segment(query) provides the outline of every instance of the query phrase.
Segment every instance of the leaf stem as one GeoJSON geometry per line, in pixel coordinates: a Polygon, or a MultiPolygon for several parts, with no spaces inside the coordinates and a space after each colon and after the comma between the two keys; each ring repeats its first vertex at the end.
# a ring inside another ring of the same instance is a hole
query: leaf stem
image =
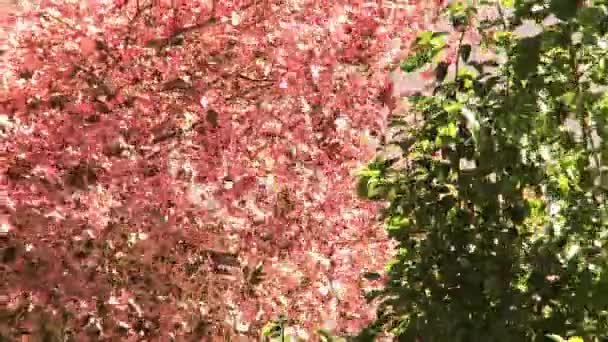
{"type": "Polygon", "coordinates": [[[584,145],[585,150],[589,152],[592,159],[599,173],[600,181],[602,178],[602,168],[600,156],[598,154],[594,145],[591,129],[588,118],[584,110],[584,104],[583,91],[580,79],[582,75],[579,71],[579,66],[575,47],[571,44],[569,47],[570,66],[572,70],[573,81],[576,91],[576,117],[579,121],[581,125],[584,145]]]}
{"type": "Polygon", "coordinates": [[[458,79],[459,67],[461,55],[461,51],[462,45],[466,31],[467,31],[466,27],[461,33],[458,43],[458,47],[457,52],[455,67],[455,76],[454,81],[457,81],[458,79]]]}
{"type": "MultiPolygon", "coordinates": [[[[502,22],[503,29],[504,31],[508,31],[509,25],[500,2],[500,0],[497,0],[496,3],[497,9],[502,22]]],[[[507,51],[507,60],[505,72],[506,74],[506,81],[505,94],[506,98],[508,98],[510,94],[510,85],[511,75],[508,63],[509,51],[507,51]]]]}

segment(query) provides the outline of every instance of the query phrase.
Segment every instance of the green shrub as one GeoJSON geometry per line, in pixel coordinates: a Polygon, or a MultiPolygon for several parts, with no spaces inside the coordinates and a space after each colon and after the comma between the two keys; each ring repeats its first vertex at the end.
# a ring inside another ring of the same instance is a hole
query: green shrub
{"type": "Polygon", "coordinates": [[[435,62],[436,86],[432,95],[418,94],[409,98],[417,122],[405,124],[402,117],[395,117],[391,124],[402,131],[401,138],[389,142],[402,148],[400,157],[378,157],[360,174],[358,192],[368,198],[390,202],[384,213],[388,233],[398,241],[398,251],[388,269],[390,280],[384,289],[369,296],[380,301],[379,319],[359,336],[358,340],[371,340],[378,332],[391,332],[400,341],[547,341],[547,335],[580,336],[586,341],[608,340],[608,280],[606,250],[608,219],[607,193],[608,181],[607,157],[608,75],[608,1],[540,0],[486,1],[469,4],[453,1],[447,11],[456,32],[462,32],[457,42],[458,58],[444,61],[437,49],[450,45],[437,42],[438,32],[423,32],[418,38],[415,53],[401,65],[409,73],[435,62]],[[544,24],[537,35],[518,35],[517,26],[530,21],[544,24]],[[489,49],[497,58],[483,62],[472,57],[476,48],[489,49]],[[497,18],[483,20],[477,15],[479,9],[496,8],[497,18]],[[482,36],[481,43],[467,40],[471,32],[482,36]]]}

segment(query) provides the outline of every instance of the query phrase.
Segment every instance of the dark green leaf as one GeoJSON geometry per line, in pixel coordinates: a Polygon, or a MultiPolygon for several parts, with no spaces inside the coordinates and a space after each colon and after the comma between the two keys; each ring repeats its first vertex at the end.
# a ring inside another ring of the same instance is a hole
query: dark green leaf
{"type": "Polygon", "coordinates": [[[368,184],[369,178],[367,177],[360,177],[357,182],[357,195],[362,198],[369,198],[368,193],[368,184]]]}
{"type": "Polygon", "coordinates": [[[584,7],[579,11],[578,16],[579,21],[583,26],[592,27],[599,27],[604,20],[606,20],[606,14],[602,8],[598,7],[584,7]]]}
{"type": "Polygon", "coordinates": [[[576,16],[579,7],[582,0],[551,0],[550,5],[550,10],[561,20],[568,20],[576,16]]]}
{"type": "Polygon", "coordinates": [[[463,44],[460,48],[460,54],[462,58],[465,62],[468,62],[469,59],[471,54],[472,48],[470,44],[463,44]]]}
{"type": "Polygon", "coordinates": [[[324,342],[331,342],[334,340],[331,334],[328,332],[324,330],[319,330],[319,332],[318,332],[321,337],[321,340],[324,342]]]}
{"type": "Polygon", "coordinates": [[[368,280],[377,280],[381,278],[381,276],[379,273],[375,272],[365,272],[362,277],[368,280]]]}
{"type": "Polygon", "coordinates": [[[524,38],[519,40],[516,48],[517,54],[514,61],[514,67],[516,75],[521,79],[523,79],[536,72],[540,59],[540,54],[541,40],[539,35],[534,37],[524,38]]]}
{"type": "Polygon", "coordinates": [[[428,49],[427,51],[423,51],[408,57],[403,61],[401,65],[401,69],[405,72],[409,73],[417,70],[424,66],[430,60],[429,55],[430,51],[428,49]]]}
{"type": "Polygon", "coordinates": [[[446,76],[447,76],[449,65],[448,63],[442,61],[436,66],[435,73],[437,82],[443,82],[446,76]]]}

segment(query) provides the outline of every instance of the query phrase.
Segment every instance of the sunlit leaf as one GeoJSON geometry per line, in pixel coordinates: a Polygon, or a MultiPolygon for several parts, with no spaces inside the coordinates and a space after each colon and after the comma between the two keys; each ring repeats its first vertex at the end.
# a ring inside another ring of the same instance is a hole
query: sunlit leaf
{"type": "Polygon", "coordinates": [[[567,342],[563,338],[557,335],[553,334],[546,334],[548,335],[544,335],[550,340],[556,342],[567,342]]]}

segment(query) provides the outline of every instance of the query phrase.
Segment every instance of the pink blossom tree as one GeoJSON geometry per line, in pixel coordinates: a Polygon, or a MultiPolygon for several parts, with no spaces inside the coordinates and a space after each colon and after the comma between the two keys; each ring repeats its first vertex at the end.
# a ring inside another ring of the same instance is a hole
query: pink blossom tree
{"type": "Polygon", "coordinates": [[[255,337],[263,323],[283,314],[306,333],[322,327],[341,333],[353,332],[373,318],[373,307],[364,301],[364,292],[381,281],[363,279],[364,272],[381,271],[391,254],[391,245],[374,218],[377,205],[357,200],[351,174],[374,154],[374,140],[381,135],[391,107],[391,86],[387,81],[387,71],[399,56],[389,49],[391,40],[408,42],[442,3],[411,0],[409,5],[385,2],[297,0],[239,1],[172,0],[62,1],[47,0],[13,18],[21,30],[10,38],[0,71],[5,76],[0,98],[0,258],[0,299],[7,324],[0,333],[13,334],[20,323],[46,333],[121,340],[220,337],[235,333],[255,337]]]}

